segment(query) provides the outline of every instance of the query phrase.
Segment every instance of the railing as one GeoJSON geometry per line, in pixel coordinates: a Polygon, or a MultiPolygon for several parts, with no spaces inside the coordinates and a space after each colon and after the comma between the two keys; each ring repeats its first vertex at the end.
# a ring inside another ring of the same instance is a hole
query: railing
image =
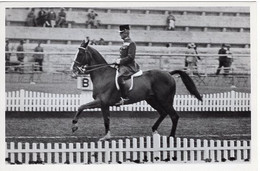
{"type": "MultiPolygon", "coordinates": [[[[35,92],[29,91],[21,90],[19,91],[5,92],[6,106],[6,111],[77,111],[77,109],[80,105],[88,102],[93,100],[92,95],[92,91],[87,91],[83,94],[80,95],[76,94],[55,94],[39,92],[35,92]]],[[[203,94],[203,102],[198,101],[196,98],[190,95],[176,95],[173,106],[178,111],[251,111],[251,103],[250,99],[251,97],[250,93],[245,93],[239,92],[232,91],[228,92],[209,94],[203,94]]],[[[134,104],[117,107],[110,107],[110,110],[115,111],[156,111],[148,105],[145,101],[142,101],[134,104]]],[[[100,109],[88,109],[88,111],[100,111],[100,109]]]]}
{"type": "MultiPolygon", "coordinates": [[[[170,49],[168,49],[167,53],[136,53],[136,60],[141,66],[142,70],[155,69],[171,70],[176,69],[184,69],[184,60],[187,55],[183,49],[181,53],[172,53],[170,49]]],[[[57,63],[66,66],[70,65],[74,60],[74,56],[76,52],[66,51],[60,52],[37,52],[37,54],[41,54],[45,55],[43,65],[43,67],[48,69],[46,71],[50,72],[54,70],[57,63]],[[61,57],[62,54],[62,59],[61,57]]],[[[197,54],[203,59],[197,63],[199,72],[200,72],[206,75],[211,73],[215,73],[219,63],[217,58],[220,56],[227,56],[225,55],[221,55],[214,53],[209,53],[205,54],[203,53],[197,54]]],[[[234,53],[232,55],[234,60],[231,67],[233,68],[233,73],[241,72],[241,67],[245,68],[243,72],[250,73],[250,54],[242,54],[234,53]]],[[[103,56],[108,63],[114,62],[117,57],[118,59],[118,52],[101,52],[103,56]]],[[[26,54],[25,61],[33,60],[31,56],[36,53],[28,51],[22,52],[10,51],[5,53],[17,54],[21,53],[26,54]]],[[[15,61],[16,57],[12,55],[11,61],[15,61]]],[[[93,48],[98,48],[98,45],[93,48]]]]}
{"type": "Polygon", "coordinates": [[[225,162],[241,162],[250,161],[250,148],[251,150],[250,140],[240,141],[242,140],[204,140],[196,139],[198,140],[183,138],[177,138],[162,136],[155,134],[151,137],[144,137],[121,140],[123,139],[100,142],[102,141],[85,143],[13,143],[15,142],[6,143],[6,158],[8,158],[10,163],[40,164],[74,164],[72,163],[81,164],[90,164],[113,163],[111,164],[122,163],[180,163],[225,162]]]}

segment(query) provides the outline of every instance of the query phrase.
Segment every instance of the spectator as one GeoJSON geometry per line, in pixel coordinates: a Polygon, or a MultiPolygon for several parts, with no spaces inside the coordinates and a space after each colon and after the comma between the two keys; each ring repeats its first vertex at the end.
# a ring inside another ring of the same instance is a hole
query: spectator
{"type": "Polygon", "coordinates": [[[189,43],[188,45],[188,49],[185,54],[187,54],[187,56],[185,58],[185,69],[188,70],[189,73],[193,74],[196,69],[196,73],[198,73],[197,70],[197,65],[198,59],[200,59],[197,54],[198,54],[196,49],[196,45],[193,43],[189,43]]]}
{"type": "Polygon", "coordinates": [[[230,49],[231,47],[228,43],[226,46],[227,50],[226,48],[227,60],[227,67],[229,68],[226,68],[226,74],[228,74],[231,68],[231,67],[233,60],[232,53],[230,49]]]}
{"type": "Polygon", "coordinates": [[[66,17],[65,8],[61,8],[60,12],[58,14],[57,27],[63,27],[66,23],[66,17]]]}
{"type": "Polygon", "coordinates": [[[99,27],[100,21],[95,19],[97,18],[96,17],[99,15],[93,10],[91,10],[91,12],[87,14],[88,20],[86,23],[87,23],[87,27],[89,27],[89,24],[91,27],[98,28],[99,27]]]}
{"type": "MultiPolygon", "coordinates": [[[[24,50],[23,43],[24,45],[24,40],[20,40],[20,43],[17,48],[17,52],[23,52],[24,50]]],[[[24,62],[24,53],[17,53],[17,60],[20,62],[24,62]]]]}
{"type": "Polygon", "coordinates": [[[36,22],[36,17],[34,13],[35,11],[33,7],[30,12],[29,12],[27,16],[26,23],[25,25],[31,27],[35,27],[37,25],[36,22]]]}
{"type": "MultiPolygon", "coordinates": [[[[227,53],[231,54],[230,49],[230,46],[231,45],[229,45],[222,44],[222,46],[218,53],[219,54],[222,56],[219,56],[219,65],[216,72],[216,75],[219,75],[220,72],[222,67],[224,67],[224,75],[227,75],[229,71],[229,68],[226,68],[231,66],[232,59],[231,59],[228,59],[228,56],[225,54],[229,54],[227,53]],[[228,48],[227,46],[228,46],[229,46],[228,48]]],[[[232,58],[232,56],[233,55],[228,55],[231,56],[231,57],[232,58]]]]}
{"type": "MultiPolygon", "coordinates": [[[[24,55],[24,53],[17,53],[16,56],[17,54],[17,59],[21,66],[19,67],[15,67],[15,71],[16,71],[20,70],[22,73],[23,69],[24,55]]],[[[23,52],[24,50],[23,43],[24,45],[24,40],[20,40],[20,43],[17,48],[17,52],[23,52]]]]}
{"type": "Polygon", "coordinates": [[[175,18],[172,12],[170,12],[168,17],[167,18],[167,29],[170,30],[174,30],[175,28],[175,18]]]}
{"type": "Polygon", "coordinates": [[[9,40],[6,40],[5,49],[5,64],[6,66],[5,71],[8,71],[9,69],[10,63],[10,59],[11,53],[7,52],[9,51],[9,40]]]}
{"type": "Polygon", "coordinates": [[[100,38],[99,43],[98,41],[98,45],[106,45],[106,44],[103,38],[100,38]]]}
{"type": "Polygon", "coordinates": [[[47,15],[47,20],[49,24],[49,26],[53,28],[54,26],[55,28],[56,22],[56,14],[53,9],[54,8],[51,8],[47,15]]]}
{"type": "MultiPolygon", "coordinates": [[[[44,54],[41,54],[37,53],[33,55],[34,59],[34,61],[38,63],[39,65],[39,71],[43,71],[42,64],[43,64],[44,54]]],[[[43,47],[41,47],[41,43],[39,40],[38,44],[39,45],[35,47],[34,52],[43,52],[43,47]]],[[[36,68],[35,70],[37,70],[36,68]]]]}
{"type": "Polygon", "coordinates": [[[94,38],[90,43],[90,45],[98,45],[98,43],[94,38]]]}
{"type": "Polygon", "coordinates": [[[46,15],[47,17],[46,11],[42,8],[41,7],[39,13],[38,11],[38,16],[36,20],[37,20],[37,26],[44,27],[46,22],[46,15]]]}

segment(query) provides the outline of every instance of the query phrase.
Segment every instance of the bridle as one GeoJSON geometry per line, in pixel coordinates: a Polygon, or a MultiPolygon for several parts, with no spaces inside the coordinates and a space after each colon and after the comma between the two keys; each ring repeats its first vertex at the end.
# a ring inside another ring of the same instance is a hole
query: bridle
{"type": "MultiPolygon", "coordinates": [[[[88,74],[93,71],[103,68],[113,65],[116,65],[116,63],[101,64],[93,65],[89,66],[83,65],[79,62],[75,60],[73,62],[77,64],[76,66],[75,66],[78,72],[76,73],[79,74],[88,74]],[[81,65],[82,66],[77,66],[77,65],[81,65]]],[[[84,50],[84,52],[86,52],[86,48],[82,47],[80,47],[78,48],[84,50]]]]}

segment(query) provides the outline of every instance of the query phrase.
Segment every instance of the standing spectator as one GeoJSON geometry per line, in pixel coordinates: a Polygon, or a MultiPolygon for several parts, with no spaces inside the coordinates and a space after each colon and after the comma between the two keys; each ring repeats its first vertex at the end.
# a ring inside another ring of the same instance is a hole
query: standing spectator
{"type": "Polygon", "coordinates": [[[185,58],[185,69],[189,70],[189,71],[192,75],[194,72],[195,69],[197,74],[197,65],[198,59],[200,59],[197,54],[198,54],[196,50],[196,45],[193,43],[189,43],[188,45],[188,49],[185,54],[188,55],[185,58]]]}
{"type": "Polygon", "coordinates": [[[51,8],[47,15],[47,19],[49,24],[51,25],[49,26],[53,28],[54,26],[55,28],[56,20],[56,14],[53,9],[54,8],[51,8]]]}
{"type": "Polygon", "coordinates": [[[46,19],[46,15],[47,15],[45,10],[42,8],[41,7],[39,13],[38,11],[38,16],[36,20],[37,20],[37,26],[43,27],[45,25],[46,19]]]}
{"type": "Polygon", "coordinates": [[[231,47],[228,43],[226,46],[227,50],[226,48],[227,60],[227,64],[226,73],[227,75],[230,71],[233,60],[232,53],[230,49],[231,47]]]}
{"type": "Polygon", "coordinates": [[[36,17],[34,13],[35,11],[33,7],[30,12],[29,12],[27,16],[26,23],[25,25],[31,27],[35,27],[37,25],[36,22],[36,17]]]}
{"type": "Polygon", "coordinates": [[[5,71],[8,71],[9,69],[10,63],[10,59],[11,53],[7,52],[9,51],[9,40],[6,40],[5,49],[5,64],[6,66],[5,71]]]}
{"type": "MultiPolygon", "coordinates": [[[[33,55],[34,59],[34,61],[38,63],[39,65],[39,71],[43,71],[42,64],[43,64],[44,54],[41,54],[37,53],[33,55]]],[[[43,52],[43,47],[41,47],[41,43],[39,40],[38,44],[39,45],[35,47],[34,52],[43,52]]]]}
{"type": "Polygon", "coordinates": [[[60,12],[58,14],[57,27],[63,27],[66,23],[66,17],[65,8],[61,8],[60,12]]]}
{"type": "MultiPolygon", "coordinates": [[[[20,40],[20,43],[17,48],[17,52],[23,52],[24,50],[23,43],[24,45],[24,40],[20,40]]],[[[24,53],[17,53],[17,60],[20,62],[24,62],[24,53]]]]}
{"type": "Polygon", "coordinates": [[[172,12],[170,12],[168,17],[167,18],[167,29],[170,30],[174,30],[175,28],[175,18],[172,12]]]}
{"type": "Polygon", "coordinates": [[[223,44],[222,45],[222,46],[218,53],[220,55],[219,58],[219,65],[216,72],[216,75],[219,75],[220,72],[222,67],[224,67],[224,73],[226,76],[229,71],[227,67],[229,67],[231,65],[230,61],[232,60],[228,60],[228,58],[226,54],[227,54],[227,45],[223,44]]]}
{"type": "Polygon", "coordinates": [[[91,27],[98,28],[98,27],[100,23],[100,21],[96,20],[96,17],[99,15],[93,10],[91,10],[91,12],[87,14],[88,20],[86,23],[87,23],[87,28],[90,24],[91,27]]]}
{"type": "MultiPolygon", "coordinates": [[[[21,66],[22,67],[16,67],[15,70],[16,71],[20,70],[22,73],[23,69],[24,55],[24,53],[17,53],[16,56],[17,54],[17,59],[21,66]]],[[[20,40],[20,43],[17,48],[17,52],[23,52],[24,50],[23,43],[24,45],[24,40],[20,40]]]]}

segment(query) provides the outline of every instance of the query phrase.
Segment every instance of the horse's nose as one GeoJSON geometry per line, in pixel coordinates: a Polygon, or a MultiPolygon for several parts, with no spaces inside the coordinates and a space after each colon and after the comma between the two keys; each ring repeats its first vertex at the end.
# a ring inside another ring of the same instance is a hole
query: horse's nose
{"type": "Polygon", "coordinates": [[[71,77],[73,78],[77,78],[77,74],[76,74],[73,72],[72,71],[71,77]]]}

